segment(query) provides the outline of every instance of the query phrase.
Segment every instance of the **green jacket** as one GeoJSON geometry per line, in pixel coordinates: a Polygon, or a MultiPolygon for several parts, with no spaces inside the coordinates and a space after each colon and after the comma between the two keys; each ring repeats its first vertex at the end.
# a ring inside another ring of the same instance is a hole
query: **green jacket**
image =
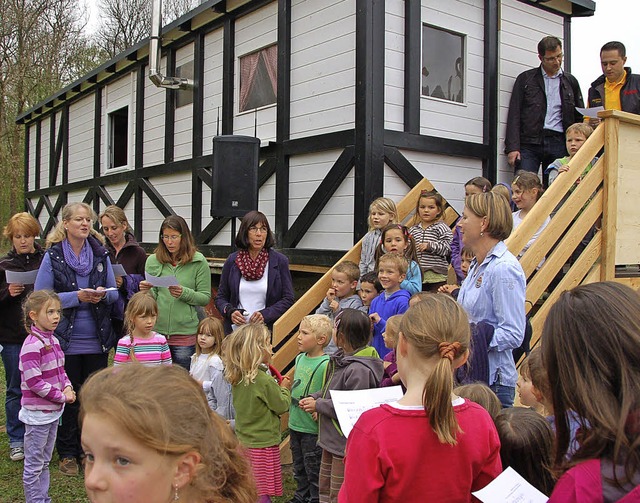
{"type": "Polygon", "coordinates": [[[281,440],[279,416],[289,410],[291,399],[290,390],[280,387],[272,376],[267,373],[267,368],[261,365],[258,372],[254,383],[247,385],[243,382],[232,386],[233,403],[236,413],[235,432],[242,445],[249,448],[257,448],[270,447],[279,444],[281,440]]]}
{"type": "Polygon", "coordinates": [[[196,252],[191,262],[174,266],[170,264],[163,264],[158,261],[155,254],[149,256],[145,265],[145,271],[154,276],[168,276],[175,275],[183,290],[179,298],[172,297],[167,288],[154,287],[149,290],[158,303],[158,317],[154,330],[162,335],[169,336],[176,334],[181,335],[189,335],[196,334],[199,321],[195,306],[206,306],[211,300],[211,275],[209,266],[204,256],[200,252],[196,252]]]}

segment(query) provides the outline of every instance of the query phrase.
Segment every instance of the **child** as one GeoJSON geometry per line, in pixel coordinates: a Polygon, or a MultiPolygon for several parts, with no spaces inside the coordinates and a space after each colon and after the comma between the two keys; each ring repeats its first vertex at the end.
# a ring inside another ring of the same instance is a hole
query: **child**
{"type": "Polygon", "coordinates": [[[345,309],[336,317],[334,337],[339,351],[331,356],[326,370],[322,389],[301,400],[298,405],[309,414],[317,413],[319,430],[318,445],[323,449],[319,478],[320,501],[336,502],[339,490],[344,478],[344,466],[343,462],[346,440],[339,426],[329,390],[348,390],[377,388],[382,378],[383,364],[374,349],[367,346],[370,336],[370,320],[363,312],[352,309],[345,309]]]}
{"type": "Polygon", "coordinates": [[[91,376],[80,392],[81,404],[82,446],[86,454],[85,469],[85,488],[91,501],[109,501],[123,503],[174,501],[201,503],[214,501],[228,503],[256,503],[257,496],[250,469],[231,430],[220,417],[209,409],[201,387],[179,366],[158,366],[126,365],[116,368],[107,368],[91,376]]]}
{"type": "Polygon", "coordinates": [[[305,502],[318,503],[319,499],[318,483],[320,462],[323,450],[317,445],[318,435],[318,425],[312,416],[300,408],[299,401],[310,394],[319,391],[322,387],[322,383],[329,357],[324,354],[324,348],[331,338],[333,326],[331,321],[326,315],[308,315],[301,321],[297,339],[300,353],[296,359],[289,419],[290,444],[293,457],[293,465],[294,477],[297,485],[295,495],[291,501],[303,503],[305,502]]]}
{"type": "MultiPolygon", "coordinates": [[[[568,127],[566,131],[566,147],[569,155],[555,160],[545,171],[549,178],[549,184],[550,186],[560,173],[568,171],[568,164],[582,146],[593,132],[593,128],[589,125],[585,123],[575,123],[568,127]]],[[[579,183],[581,178],[585,176],[595,164],[598,158],[596,156],[588,165],[579,178],[576,183],[579,183]]]]}
{"type": "Polygon", "coordinates": [[[58,296],[50,290],[39,290],[30,294],[24,302],[24,324],[28,334],[22,346],[19,356],[19,367],[21,378],[21,408],[18,415],[19,420],[25,425],[24,448],[24,462],[23,483],[26,502],[40,502],[51,501],[48,494],[49,484],[49,466],[56,438],[58,425],[65,403],[73,403],[76,397],[69,379],[64,369],[65,357],[57,338],[52,335],[60,320],[61,314],[61,304],[58,296]]]}
{"type": "Polygon", "coordinates": [[[501,410],[495,421],[501,445],[500,454],[503,467],[511,467],[526,480],[544,494],[548,496],[552,491],[554,484],[554,479],[550,470],[553,442],[553,435],[551,429],[542,416],[532,410],[519,407],[514,407],[501,410]]]}
{"type": "MultiPolygon", "coordinates": [[[[512,198],[518,209],[513,215],[513,232],[520,224],[542,195],[543,191],[542,184],[537,174],[521,170],[517,172],[512,184],[512,198]]],[[[535,241],[551,220],[548,216],[539,229],[534,234],[522,250],[518,256],[519,259],[535,241]]]]}
{"type": "Polygon", "coordinates": [[[396,355],[395,350],[397,344],[400,322],[403,316],[399,315],[395,315],[388,318],[385,330],[382,334],[385,346],[390,350],[383,358],[384,372],[382,381],[380,387],[392,386],[401,384],[400,376],[397,371],[396,355]]]}
{"type": "Polygon", "coordinates": [[[406,276],[400,287],[412,294],[419,292],[422,288],[422,272],[418,263],[415,248],[415,242],[407,227],[399,224],[391,224],[383,229],[382,233],[381,242],[376,253],[376,257],[377,263],[384,254],[391,253],[398,255],[404,256],[408,263],[408,268],[406,276]]]}
{"type": "MultiPolygon", "coordinates": [[[[325,298],[316,311],[316,314],[323,314],[328,316],[332,320],[339,311],[346,308],[351,308],[366,311],[366,310],[360,297],[356,292],[359,277],[359,268],[353,261],[344,261],[337,264],[331,272],[332,285],[328,290],[325,298]]],[[[333,354],[338,350],[332,340],[325,350],[326,354],[333,354]]]]}
{"type": "Polygon", "coordinates": [[[640,501],[640,471],[639,416],[640,390],[640,297],[638,292],[627,286],[612,281],[582,285],[562,293],[550,309],[543,328],[543,359],[552,388],[551,397],[556,419],[556,435],[555,468],[565,472],[558,481],[550,498],[549,503],[559,503],[616,501],[628,503],[640,501]],[[571,430],[567,418],[570,410],[574,410],[579,418],[582,437],[579,447],[567,465],[565,457],[570,446],[571,430]]]}
{"type": "Polygon", "coordinates": [[[235,412],[232,401],[231,386],[224,378],[224,366],[220,357],[224,332],[224,326],[221,320],[208,316],[199,323],[197,331],[195,354],[191,357],[190,374],[195,380],[201,383],[211,409],[227,420],[235,419],[235,412]]]}
{"type": "MultiPolygon", "coordinates": [[[[520,368],[520,374],[517,381],[517,387],[520,403],[524,406],[529,407],[539,414],[544,415],[544,406],[541,400],[542,395],[538,388],[533,385],[530,365],[532,360],[531,353],[523,362],[520,368]]],[[[536,353],[533,358],[534,362],[534,370],[539,372],[536,355],[539,355],[539,349],[532,351],[532,353],[536,353]]]]}
{"type": "Polygon", "coordinates": [[[368,221],[369,231],[364,237],[362,241],[362,248],[359,269],[361,275],[374,271],[375,267],[375,253],[381,237],[381,229],[392,223],[397,223],[397,209],[395,203],[389,198],[381,197],[374,200],[369,207],[369,214],[368,221]]]}
{"type": "Polygon", "coordinates": [[[158,315],[158,307],[155,299],[150,295],[144,292],[138,292],[132,296],[125,311],[124,321],[125,329],[129,334],[118,341],[114,356],[114,366],[129,362],[139,362],[146,366],[159,365],[172,365],[171,355],[167,341],[164,336],[153,331],[158,315]]]}
{"type": "Polygon", "coordinates": [[[364,307],[369,308],[371,303],[376,296],[383,290],[378,280],[378,276],[376,272],[368,272],[360,277],[360,288],[358,292],[362,301],[364,307]]]}
{"type": "MultiPolygon", "coordinates": [[[[462,272],[463,276],[463,280],[466,279],[471,263],[475,256],[472,250],[468,247],[464,246],[460,253],[460,268],[462,272]]],[[[449,284],[441,286],[438,290],[438,293],[446,293],[452,295],[456,300],[460,289],[458,285],[447,285],[449,284]]]]}
{"type": "Polygon", "coordinates": [[[225,376],[232,387],[233,403],[236,413],[235,431],[240,442],[246,449],[252,467],[260,498],[257,503],[270,502],[272,496],[282,496],[282,478],[280,462],[279,444],[281,440],[280,429],[280,416],[289,410],[291,381],[288,377],[283,377],[280,385],[269,373],[268,364],[272,356],[271,335],[269,329],[263,324],[250,323],[242,326],[237,329],[225,339],[223,347],[223,361],[225,365],[225,376]]]}
{"type": "Polygon", "coordinates": [[[497,396],[486,383],[480,382],[476,382],[459,386],[453,389],[453,393],[460,397],[465,398],[482,406],[489,414],[494,421],[502,409],[502,406],[497,396]]]}
{"type": "Polygon", "coordinates": [[[453,234],[448,225],[443,221],[444,211],[444,200],[441,195],[435,191],[422,191],[416,205],[415,220],[419,222],[410,229],[411,234],[415,240],[419,263],[423,273],[422,290],[436,292],[439,287],[446,284],[453,234]]]}
{"type": "Polygon", "coordinates": [[[382,358],[390,351],[385,345],[382,334],[385,330],[387,319],[391,316],[404,313],[409,308],[409,292],[400,288],[401,282],[405,279],[407,268],[407,262],[402,256],[391,253],[380,257],[378,265],[378,276],[384,291],[373,300],[369,310],[369,315],[373,323],[373,334],[372,345],[382,358]]]}
{"type": "Polygon", "coordinates": [[[405,312],[401,323],[397,349],[398,369],[407,388],[405,395],[396,403],[383,405],[362,413],[350,434],[346,449],[345,482],[340,493],[340,502],[406,502],[429,501],[471,502],[471,492],[483,488],[501,472],[500,443],[491,417],[481,406],[453,395],[453,370],[467,361],[469,341],[469,321],[463,309],[448,295],[432,295],[405,312]]]}

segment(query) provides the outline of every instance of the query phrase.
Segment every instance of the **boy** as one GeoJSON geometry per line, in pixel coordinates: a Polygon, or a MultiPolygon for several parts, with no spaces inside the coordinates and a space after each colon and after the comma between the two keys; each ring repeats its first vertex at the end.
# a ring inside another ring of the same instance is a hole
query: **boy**
{"type": "MultiPolygon", "coordinates": [[[[463,247],[460,253],[461,263],[461,270],[464,278],[466,279],[470,266],[471,262],[475,256],[471,249],[467,247],[463,247]]],[[[457,300],[460,288],[458,285],[451,285],[447,284],[442,286],[438,289],[438,293],[446,293],[451,295],[457,300]]]]}
{"type": "MultiPolygon", "coordinates": [[[[549,187],[560,173],[568,171],[568,165],[567,165],[588,138],[593,133],[593,128],[589,125],[585,123],[575,123],[568,127],[566,131],[566,146],[569,156],[557,159],[545,170],[545,174],[548,174],[549,187]]],[[[584,171],[576,183],[577,185],[581,178],[587,174],[597,160],[597,156],[591,162],[584,171]]]]}
{"type": "Polygon", "coordinates": [[[382,291],[382,287],[378,280],[377,272],[368,272],[360,277],[360,290],[358,291],[364,307],[369,308],[374,298],[382,291]]]}
{"type": "Polygon", "coordinates": [[[405,279],[408,266],[408,261],[403,257],[391,252],[380,257],[378,265],[378,279],[385,290],[372,301],[369,311],[371,320],[374,324],[374,330],[372,344],[382,358],[390,351],[384,344],[382,335],[386,327],[386,320],[393,315],[402,314],[409,308],[410,293],[400,288],[400,284],[405,279]]]}
{"type": "Polygon", "coordinates": [[[307,316],[301,321],[297,339],[300,353],[296,359],[293,386],[291,390],[291,403],[289,421],[290,443],[293,459],[294,478],[297,486],[294,496],[290,502],[303,503],[315,503],[319,502],[318,489],[319,470],[322,448],[317,446],[318,434],[318,424],[310,414],[302,410],[299,406],[299,400],[320,390],[322,386],[323,379],[329,356],[324,354],[324,349],[331,340],[333,325],[328,316],[315,314],[307,316]]]}
{"type": "MultiPolygon", "coordinates": [[[[327,315],[332,321],[340,310],[347,308],[357,309],[365,312],[368,310],[363,305],[361,298],[356,292],[357,285],[360,275],[360,271],[358,265],[351,261],[344,261],[337,264],[331,273],[332,285],[328,290],[325,298],[314,314],[320,314],[327,315]]],[[[332,339],[325,349],[325,353],[329,355],[333,354],[338,350],[332,339]]]]}

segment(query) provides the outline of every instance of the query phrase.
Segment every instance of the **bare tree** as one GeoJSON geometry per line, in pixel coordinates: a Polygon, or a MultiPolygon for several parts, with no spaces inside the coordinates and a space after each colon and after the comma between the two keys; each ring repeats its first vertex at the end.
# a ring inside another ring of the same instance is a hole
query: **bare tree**
{"type": "MultiPolygon", "coordinates": [[[[118,54],[149,36],[151,23],[151,8],[152,0],[100,0],[99,5],[101,13],[101,22],[95,35],[95,40],[98,46],[103,49],[112,59],[118,54]]],[[[163,0],[163,24],[167,24],[185,14],[199,4],[200,0],[163,0]]]]}

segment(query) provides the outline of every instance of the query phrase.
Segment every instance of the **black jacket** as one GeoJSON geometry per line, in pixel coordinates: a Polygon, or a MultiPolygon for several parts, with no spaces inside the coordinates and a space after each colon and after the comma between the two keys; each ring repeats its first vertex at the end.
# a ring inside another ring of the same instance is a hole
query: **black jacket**
{"type": "MultiPolygon", "coordinates": [[[[544,122],[547,109],[547,102],[541,66],[522,72],[517,78],[514,85],[510,101],[505,139],[505,153],[520,151],[521,144],[529,144],[540,145],[543,141],[543,134],[544,122]]],[[[583,107],[584,103],[578,82],[570,73],[563,72],[560,85],[561,94],[563,131],[567,129],[570,125],[576,122],[582,122],[583,116],[576,111],[575,107],[583,107]]]]}
{"type": "MultiPolygon", "coordinates": [[[[630,73],[632,68],[625,67],[626,75],[626,80],[620,91],[620,101],[622,111],[636,114],[640,114],[640,75],[630,73]]],[[[605,94],[604,85],[606,76],[602,75],[592,83],[588,93],[588,99],[589,107],[605,106],[604,100],[605,94]]]]}

